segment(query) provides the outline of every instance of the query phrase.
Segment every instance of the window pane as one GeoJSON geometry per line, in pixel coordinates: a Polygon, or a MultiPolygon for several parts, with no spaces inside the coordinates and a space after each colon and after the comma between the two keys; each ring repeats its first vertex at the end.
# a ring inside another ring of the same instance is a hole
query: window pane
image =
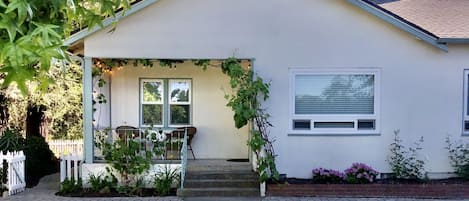
{"type": "Polygon", "coordinates": [[[162,105],[158,104],[143,104],[142,106],[142,110],[143,118],[142,116],[143,121],[143,125],[162,125],[162,105]]]}
{"type": "Polygon", "coordinates": [[[466,106],[467,112],[466,110],[466,115],[469,116],[469,73],[466,78],[467,80],[468,86],[465,87],[467,87],[466,90],[467,97],[465,98],[467,98],[466,102],[467,100],[466,106]]]}
{"type": "Polygon", "coordinates": [[[374,75],[296,75],[295,80],[295,114],[374,114],[374,75]]]}
{"type": "Polygon", "coordinates": [[[190,81],[188,80],[171,80],[170,83],[170,101],[174,103],[181,102],[189,102],[190,90],[190,81]]]}
{"type": "Polygon", "coordinates": [[[171,120],[170,124],[177,125],[177,124],[181,124],[185,125],[190,124],[190,105],[170,105],[170,112],[171,120]]]}
{"type": "Polygon", "coordinates": [[[150,82],[143,82],[143,101],[146,102],[160,102],[162,101],[163,87],[163,83],[160,81],[152,81],[150,82]]]}

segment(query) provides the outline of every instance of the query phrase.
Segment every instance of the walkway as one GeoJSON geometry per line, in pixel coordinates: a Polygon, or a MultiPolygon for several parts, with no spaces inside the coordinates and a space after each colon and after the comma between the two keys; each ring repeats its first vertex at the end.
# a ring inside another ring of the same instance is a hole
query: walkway
{"type": "MultiPolygon", "coordinates": [[[[26,191],[10,197],[0,200],[11,201],[183,201],[181,198],[175,197],[128,197],[124,198],[120,197],[112,198],[74,198],[55,196],[55,193],[59,190],[59,185],[57,181],[59,181],[59,174],[54,174],[42,178],[38,186],[30,189],[26,189],[26,191]]],[[[280,197],[252,198],[238,198],[240,197],[226,198],[217,197],[209,198],[201,198],[195,197],[193,198],[186,198],[184,201],[436,201],[438,200],[422,199],[412,199],[390,198],[326,198],[280,197]]],[[[443,200],[446,201],[457,201],[455,200],[443,200]]]]}

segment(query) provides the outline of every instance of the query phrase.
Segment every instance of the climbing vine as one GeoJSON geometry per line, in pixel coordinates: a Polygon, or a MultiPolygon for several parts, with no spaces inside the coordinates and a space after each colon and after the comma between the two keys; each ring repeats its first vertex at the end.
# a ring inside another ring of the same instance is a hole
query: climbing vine
{"type": "MultiPolygon", "coordinates": [[[[234,120],[236,128],[240,128],[252,123],[253,127],[250,138],[247,143],[248,145],[255,154],[258,164],[257,168],[261,181],[265,181],[271,178],[278,179],[278,172],[276,168],[275,161],[276,155],[273,146],[274,140],[270,138],[269,128],[272,127],[271,123],[268,121],[269,115],[262,107],[261,102],[269,99],[269,90],[270,84],[264,82],[262,78],[258,76],[250,69],[244,69],[241,64],[241,60],[231,57],[221,62],[221,68],[223,73],[230,77],[230,86],[234,93],[225,96],[228,101],[227,106],[231,108],[234,113],[234,120]]],[[[134,59],[132,63],[134,67],[141,65],[145,67],[153,67],[153,63],[158,62],[160,67],[167,68],[175,68],[179,64],[184,63],[185,60],[167,59],[134,59]]],[[[129,63],[127,59],[98,59],[93,62],[101,71],[95,75],[102,75],[102,72],[111,71],[115,68],[119,68],[129,63]]],[[[191,60],[194,65],[200,67],[205,70],[210,66],[220,67],[211,63],[211,60],[205,59],[191,60]]],[[[102,103],[104,98],[98,94],[99,99],[95,102],[102,103]]],[[[102,87],[103,84],[98,86],[102,87]]]]}
{"type": "Polygon", "coordinates": [[[258,164],[258,170],[261,181],[265,181],[270,178],[278,179],[278,172],[276,168],[275,161],[276,155],[273,146],[273,141],[269,136],[269,128],[273,125],[268,121],[269,115],[261,106],[261,100],[266,101],[269,96],[269,84],[264,82],[262,78],[254,74],[253,69],[243,69],[239,60],[233,57],[231,57],[223,61],[221,66],[222,72],[230,77],[230,84],[235,93],[231,95],[227,95],[228,102],[227,106],[231,107],[234,113],[235,127],[240,128],[246,125],[250,122],[254,124],[248,144],[256,156],[258,164]]]}

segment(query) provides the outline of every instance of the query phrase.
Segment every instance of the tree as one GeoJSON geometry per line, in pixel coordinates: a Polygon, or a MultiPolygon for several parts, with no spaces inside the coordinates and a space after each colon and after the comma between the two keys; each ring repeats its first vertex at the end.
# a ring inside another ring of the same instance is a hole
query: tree
{"type": "Polygon", "coordinates": [[[27,94],[27,81],[37,81],[41,90],[46,91],[49,85],[55,80],[47,75],[54,61],[65,61],[69,60],[63,41],[75,30],[85,28],[91,28],[98,25],[102,25],[102,20],[107,17],[116,17],[116,12],[120,9],[128,9],[134,0],[0,0],[0,76],[1,88],[5,89],[14,82],[23,94],[27,94]]]}

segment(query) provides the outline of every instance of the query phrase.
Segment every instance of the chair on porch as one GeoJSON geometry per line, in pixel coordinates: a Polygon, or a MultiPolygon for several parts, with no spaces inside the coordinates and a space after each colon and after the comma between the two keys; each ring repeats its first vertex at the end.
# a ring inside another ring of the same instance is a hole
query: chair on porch
{"type": "Polygon", "coordinates": [[[140,137],[140,132],[138,128],[131,126],[119,126],[118,128],[117,126],[115,130],[120,139],[123,139],[126,143],[130,137],[132,140],[133,138],[140,137]]]}
{"type": "Polygon", "coordinates": [[[187,129],[187,134],[188,138],[187,143],[188,150],[190,150],[192,155],[195,160],[196,158],[191,145],[192,140],[194,137],[197,131],[196,127],[191,126],[189,127],[179,127],[172,131],[171,133],[167,134],[167,139],[182,138],[184,137],[185,130],[187,129]]]}

